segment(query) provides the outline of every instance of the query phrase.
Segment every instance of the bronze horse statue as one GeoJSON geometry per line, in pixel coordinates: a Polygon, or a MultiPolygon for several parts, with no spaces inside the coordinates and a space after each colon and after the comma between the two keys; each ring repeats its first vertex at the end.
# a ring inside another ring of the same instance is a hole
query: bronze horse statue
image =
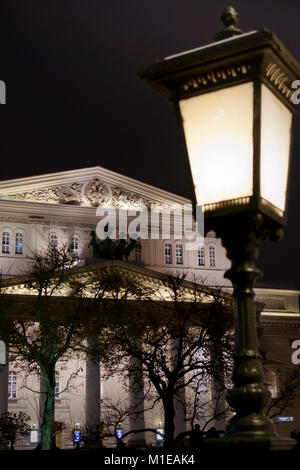
{"type": "MultiPolygon", "coordinates": [[[[90,232],[91,240],[89,244],[93,249],[93,258],[101,259],[118,260],[124,260],[128,261],[128,259],[132,251],[137,248],[140,249],[141,247],[140,242],[134,239],[130,239],[130,241],[123,239],[113,241],[108,237],[102,240],[98,238],[94,230],[90,232]]],[[[108,232],[108,228],[105,226],[105,232],[108,232]]]]}

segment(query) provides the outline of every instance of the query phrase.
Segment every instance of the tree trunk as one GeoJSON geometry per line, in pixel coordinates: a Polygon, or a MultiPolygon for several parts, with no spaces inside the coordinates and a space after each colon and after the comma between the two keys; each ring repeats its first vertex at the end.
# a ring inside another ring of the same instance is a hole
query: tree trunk
{"type": "Polygon", "coordinates": [[[47,392],[46,393],[46,399],[41,430],[41,450],[50,450],[53,445],[52,435],[54,430],[54,425],[55,403],[55,370],[54,370],[47,374],[43,374],[44,381],[47,392]]]}
{"type": "Polygon", "coordinates": [[[164,409],[165,433],[164,446],[167,447],[173,447],[174,445],[174,439],[175,425],[174,421],[175,417],[174,398],[174,396],[166,398],[163,402],[164,409]]]}

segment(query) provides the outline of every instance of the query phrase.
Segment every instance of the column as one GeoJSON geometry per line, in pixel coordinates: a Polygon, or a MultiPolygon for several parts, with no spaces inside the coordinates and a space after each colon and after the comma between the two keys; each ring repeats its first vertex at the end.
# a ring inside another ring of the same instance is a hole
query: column
{"type": "MultiPolygon", "coordinates": [[[[196,396],[197,401],[193,404],[196,408],[197,416],[195,420],[194,425],[199,424],[202,430],[211,416],[211,380],[206,373],[203,377],[199,377],[199,383],[197,387],[196,393],[197,397],[196,396]]],[[[193,396],[193,401],[195,398],[193,396]]]]}
{"type": "MultiPolygon", "coordinates": [[[[140,430],[145,428],[144,406],[144,386],[143,369],[140,363],[137,358],[132,357],[130,360],[130,364],[129,368],[130,372],[129,377],[129,430],[140,430]]],[[[143,431],[139,433],[134,433],[129,435],[128,444],[133,447],[133,446],[144,445],[145,443],[145,435],[143,431]]]]}
{"type": "Polygon", "coordinates": [[[215,428],[219,431],[225,431],[226,423],[226,409],[225,392],[224,377],[218,378],[212,378],[212,410],[215,416],[214,422],[213,424],[215,428]]]}
{"type": "Polygon", "coordinates": [[[8,362],[8,356],[5,343],[1,340],[0,341],[0,414],[7,412],[8,408],[8,367],[9,369],[8,362]]]}
{"type": "MultiPolygon", "coordinates": [[[[183,377],[177,381],[177,385],[183,385],[178,391],[174,399],[175,416],[174,423],[175,427],[174,438],[175,438],[181,433],[186,431],[186,420],[185,422],[186,414],[186,400],[184,383],[185,381],[184,377],[183,377]]],[[[175,365],[178,352],[178,344],[179,338],[173,338],[171,344],[171,356],[174,361],[174,365],[175,365]]]]}
{"type": "MultiPolygon", "coordinates": [[[[177,393],[174,400],[175,410],[175,418],[174,422],[175,426],[175,431],[174,436],[175,438],[181,433],[186,431],[186,420],[185,422],[186,414],[186,406],[185,387],[182,387],[177,393]]],[[[184,378],[182,378],[177,382],[180,383],[184,383],[184,378]]]]}
{"type": "MultiPolygon", "coordinates": [[[[85,425],[87,434],[90,436],[91,441],[99,442],[100,436],[100,385],[101,380],[100,373],[100,362],[92,354],[87,354],[86,361],[86,379],[85,402],[85,425]]],[[[93,345],[93,340],[89,340],[89,345],[93,345]]]]}
{"type": "MultiPolygon", "coordinates": [[[[0,415],[8,411],[8,371],[9,367],[8,362],[8,352],[5,343],[0,339],[0,415]]],[[[4,440],[0,439],[0,450],[7,450],[7,446],[4,440]]]]}
{"type": "Polygon", "coordinates": [[[228,363],[226,367],[226,358],[224,358],[224,351],[222,347],[222,337],[225,333],[225,331],[219,332],[219,333],[212,331],[211,334],[214,338],[214,346],[211,352],[210,359],[213,367],[211,379],[211,390],[212,412],[214,418],[212,425],[219,431],[225,431],[226,422],[225,415],[227,406],[226,405],[225,395],[226,391],[225,384],[225,373],[228,363]]]}

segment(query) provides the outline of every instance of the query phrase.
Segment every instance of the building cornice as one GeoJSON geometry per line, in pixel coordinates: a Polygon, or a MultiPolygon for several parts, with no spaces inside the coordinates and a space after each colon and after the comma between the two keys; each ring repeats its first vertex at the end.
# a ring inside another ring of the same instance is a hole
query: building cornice
{"type": "Polygon", "coordinates": [[[257,296],[257,294],[274,295],[291,295],[289,294],[296,295],[294,294],[300,295],[300,290],[293,289],[277,288],[271,288],[259,287],[255,287],[255,292],[257,296]]]}
{"type": "Polygon", "coordinates": [[[286,316],[283,313],[281,317],[269,317],[261,316],[259,321],[259,325],[264,328],[289,329],[296,334],[299,334],[300,330],[300,316],[299,314],[298,318],[286,316]]]}
{"type": "Polygon", "coordinates": [[[0,221],[5,222],[12,222],[38,224],[44,224],[55,223],[55,221],[61,222],[65,225],[84,222],[86,224],[95,225],[96,217],[96,207],[89,207],[75,206],[64,204],[55,204],[38,202],[6,200],[0,200],[0,221]]]}

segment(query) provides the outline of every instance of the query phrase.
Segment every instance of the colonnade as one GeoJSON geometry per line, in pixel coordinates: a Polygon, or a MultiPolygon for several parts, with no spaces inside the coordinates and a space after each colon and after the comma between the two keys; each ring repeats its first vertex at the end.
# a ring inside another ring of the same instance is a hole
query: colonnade
{"type": "MultiPolygon", "coordinates": [[[[85,420],[86,430],[91,433],[91,437],[100,432],[101,420],[101,383],[100,362],[87,353],[86,360],[85,420]]],[[[145,428],[144,395],[144,380],[142,366],[139,364],[137,359],[132,357],[130,361],[129,388],[129,430],[140,430],[145,428]]],[[[8,410],[8,367],[7,353],[4,342],[0,340],[0,414],[8,410]]],[[[174,402],[175,406],[175,437],[182,432],[186,431],[186,406],[185,387],[183,386],[178,392],[174,402]]],[[[131,445],[142,444],[145,440],[145,436],[143,432],[130,434],[129,440],[131,445]]],[[[212,400],[220,399],[217,395],[219,385],[215,383],[212,388],[212,400]]],[[[41,392],[40,399],[40,410],[43,410],[45,403],[44,398],[45,394],[41,392]]],[[[172,343],[171,354],[176,354],[177,343],[175,338],[172,343]]],[[[218,402],[221,411],[225,405],[225,400],[221,398],[218,402]]],[[[218,422],[218,427],[221,428],[225,423],[218,422]]],[[[40,412],[40,417],[44,414],[40,412]]],[[[180,380],[184,381],[184,377],[180,380]]]]}

